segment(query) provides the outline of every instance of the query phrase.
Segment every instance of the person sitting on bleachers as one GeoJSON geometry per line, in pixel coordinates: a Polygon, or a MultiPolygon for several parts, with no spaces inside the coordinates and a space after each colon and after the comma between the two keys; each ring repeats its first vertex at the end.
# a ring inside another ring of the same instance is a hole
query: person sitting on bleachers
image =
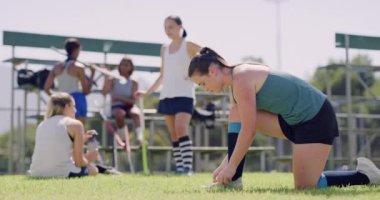
{"type": "Polygon", "coordinates": [[[124,56],[118,66],[118,71],[121,76],[125,77],[127,81],[125,83],[121,83],[118,79],[106,78],[103,88],[102,93],[104,95],[110,94],[112,103],[111,102],[112,117],[114,117],[116,121],[116,125],[118,129],[116,137],[120,138],[120,135],[123,135],[123,133],[128,132],[128,128],[125,122],[125,118],[129,117],[132,119],[135,130],[136,136],[139,144],[143,141],[143,135],[140,123],[141,111],[135,104],[135,98],[133,94],[137,91],[138,87],[138,83],[130,78],[134,70],[134,65],[131,58],[124,56]]]}

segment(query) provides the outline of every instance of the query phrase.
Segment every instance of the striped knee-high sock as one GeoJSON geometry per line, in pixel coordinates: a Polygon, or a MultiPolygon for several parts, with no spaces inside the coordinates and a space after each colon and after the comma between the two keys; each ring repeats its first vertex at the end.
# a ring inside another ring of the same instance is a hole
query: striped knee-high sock
{"type": "Polygon", "coordinates": [[[182,158],[184,166],[184,171],[187,172],[191,172],[193,168],[193,157],[192,142],[189,136],[184,136],[180,138],[179,139],[179,144],[182,158]]]}
{"type": "MultiPolygon", "coordinates": [[[[232,122],[228,123],[228,161],[232,155],[233,152],[236,144],[240,129],[241,125],[240,122],[232,122]]],[[[235,174],[232,178],[232,181],[234,181],[241,177],[242,177],[244,167],[245,159],[245,155],[242,160],[239,164],[236,170],[235,174]]]]}
{"type": "Polygon", "coordinates": [[[183,162],[180,149],[179,144],[179,142],[178,141],[174,141],[173,143],[172,141],[173,151],[172,149],[173,153],[173,156],[175,161],[176,171],[177,172],[182,173],[184,169],[183,168],[183,162]]]}

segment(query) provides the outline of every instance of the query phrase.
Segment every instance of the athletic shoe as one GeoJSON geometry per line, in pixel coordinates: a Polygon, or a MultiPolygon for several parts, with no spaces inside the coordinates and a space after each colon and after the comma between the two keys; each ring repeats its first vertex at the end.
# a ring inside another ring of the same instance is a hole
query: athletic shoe
{"type": "Polygon", "coordinates": [[[218,183],[214,183],[207,188],[210,190],[225,190],[223,189],[232,190],[243,190],[243,186],[242,179],[241,177],[237,179],[237,180],[229,182],[227,185],[225,185],[218,183]]]}
{"type": "Polygon", "coordinates": [[[123,173],[119,171],[114,168],[110,168],[112,169],[107,169],[105,172],[105,174],[114,175],[122,175],[123,173]]]}
{"type": "Polygon", "coordinates": [[[185,169],[182,173],[182,175],[187,176],[192,176],[193,175],[193,171],[188,169],[185,169]]]}
{"type": "Polygon", "coordinates": [[[358,165],[357,166],[357,171],[366,175],[370,181],[370,184],[380,184],[380,171],[372,161],[368,159],[363,157],[358,157],[360,158],[357,158],[358,165]]]}

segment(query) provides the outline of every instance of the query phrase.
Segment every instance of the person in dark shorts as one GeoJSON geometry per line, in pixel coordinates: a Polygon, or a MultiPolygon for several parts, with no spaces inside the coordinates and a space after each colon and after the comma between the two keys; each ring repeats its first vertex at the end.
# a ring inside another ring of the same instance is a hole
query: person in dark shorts
{"type": "Polygon", "coordinates": [[[187,68],[192,57],[200,50],[200,46],[192,42],[186,40],[187,33],[183,27],[182,20],[177,16],[168,16],[165,20],[164,25],[166,34],[171,40],[170,44],[164,44],[161,48],[161,60],[162,62],[160,74],[152,86],[146,91],[140,91],[135,95],[140,96],[147,96],[153,92],[162,84],[162,88],[160,94],[160,101],[158,107],[158,113],[163,114],[165,117],[166,124],[170,133],[173,149],[173,155],[176,167],[176,172],[180,174],[184,174],[188,175],[192,174],[193,153],[192,148],[192,141],[188,134],[189,126],[193,110],[195,95],[195,89],[194,85],[187,77],[187,68]]]}
{"type": "Polygon", "coordinates": [[[131,58],[125,55],[120,62],[118,66],[118,70],[120,75],[126,78],[127,82],[122,83],[117,79],[106,78],[103,88],[102,93],[104,95],[110,94],[112,103],[111,104],[112,116],[116,119],[117,133],[117,137],[120,137],[120,135],[124,135],[125,132],[128,132],[128,128],[125,122],[126,117],[132,118],[135,130],[136,138],[140,144],[143,140],[143,135],[140,123],[141,114],[141,110],[135,105],[136,101],[134,94],[138,88],[138,83],[134,80],[130,78],[134,70],[134,65],[131,58]]]}
{"type": "Polygon", "coordinates": [[[241,162],[244,162],[244,157],[254,138],[256,131],[275,137],[290,140],[293,144],[293,172],[296,189],[311,188],[323,188],[331,186],[341,186],[375,184],[380,183],[380,171],[368,158],[358,158],[357,171],[323,171],[334,139],[339,136],[338,126],[334,110],[324,94],[306,82],[296,77],[286,73],[275,72],[263,64],[257,63],[245,63],[234,65],[230,65],[218,54],[210,48],[205,47],[192,60],[189,66],[188,75],[191,80],[210,92],[221,92],[226,87],[230,87],[232,103],[229,129],[228,133],[234,135],[229,143],[229,153],[219,167],[214,171],[213,175],[215,186],[220,186],[242,188],[241,179],[235,179],[237,173],[242,173],[241,162]]]}

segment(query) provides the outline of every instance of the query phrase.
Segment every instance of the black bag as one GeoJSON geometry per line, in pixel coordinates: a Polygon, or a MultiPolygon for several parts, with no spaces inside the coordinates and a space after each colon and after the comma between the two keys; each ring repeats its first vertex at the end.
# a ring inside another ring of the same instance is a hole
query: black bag
{"type": "MultiPolygon", "coordinates": [[[[36,79],[35,86],[39,88],[39,89],[43,89],[46,81],[50,72],[50,70],[44,69],[42,70],[41,70],[35,73],[36,79]]],[[[53,89],[54,87],[54,83],[52,87],[53,89]]]]}
{"type": "Polygon", "coordinates": [[[17,83],[19,87],[36,87],[42,90],[50,72],[50,70],[45,69],[35,72],[31,70],[27,69],[19,69],[17,73],[17,83]]]}
{"type": "Polygon", "coordinates": [[[215,126],[215,112],[213,111],[205,110],[200,108],[196,108],[195,106],[192,116],[192,122],[200,122],[204,123],[206,128],[211,129],[213,129],[215,126]]]}
{"type": "Polygon", "coordinates": [[[17,73],[17,83],[19,87],[28,87],[35,86],[36,81],[36,77],[34,72],[32,70],[26,69],[19,69],[17,73]]]}

